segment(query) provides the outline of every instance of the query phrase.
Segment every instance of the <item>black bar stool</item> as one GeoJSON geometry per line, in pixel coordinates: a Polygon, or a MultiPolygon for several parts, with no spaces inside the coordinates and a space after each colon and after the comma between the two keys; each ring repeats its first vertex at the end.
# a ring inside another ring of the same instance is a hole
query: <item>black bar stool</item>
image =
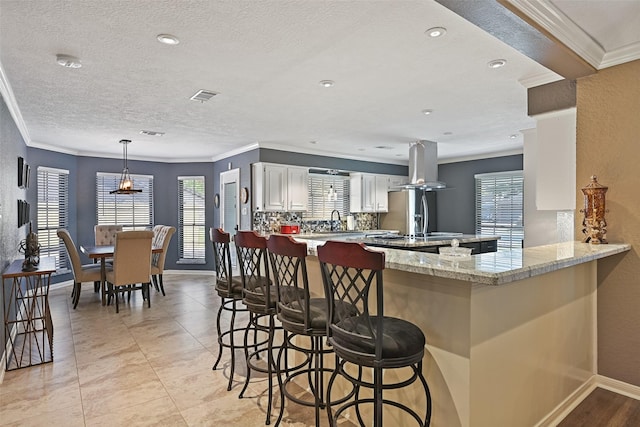
{"type": "Polygon", "coordinates": [[[229,348],[231,353],[230,372],[227,390],[231,391],[235,369],[235,353],[236,349],[243,349],[244,345],[235,343],[234,334],[246,331],[246,326],[240,327],[236,326],[236,315],[241,312],[246,312],[247,309],[238,305],[242,302],[242,281],[240,277],[232,275],[232,269],[230,247],[230,235],[219,228],[218,229],[210,228],[210,239],[213,243],[213,247],[216,275],[215,289],[222,300],[218,311],[216,323],[218,336],[219,353],[212,369],[216,370],[221,359],[224,348],[229,348]],[[231,317],[229,327],[225,332],[221,328],[221,321],[222,313],[226,311],[231,312],[231,317]]]}
{"type": "Polygon", "coordinates": [[[243,290],[243,301],[250,313],[250,319],[245,333],[244,344],[247,367],[247,373],[244,386],[239,395],[242,399],[249,384],[252,371],[266,373],[268,378],[268,399],[265,424],[270,424],[270,419],[272,403],[272,391],[273,383],[272,374],[276,372],[273,354],[273,340],[276,328],[275,321],[277,295],[275,285],[272,285],[269,275],[267,252],[267,239],[259,235],[254,231],[238,231],[234,238],[240,268],[243,290]],[[266,353],[266,366],[261,366],[258,362],[261,353],[266,353]],[[256,335],[261,332],[267,334],[267,338],[258,342],[256,335]],[[254,338],[253,343],[249,344],[249,334],[254,331],[254,338]],[[260,319],[267,319],[266,325],[260,319]]]}
{"type": "MultiPolygon", "coordinates": [[[[285,332],[284,342],[279,352],[277,365],[281,399],[280,413],[276,425],[282,421],[285,404],[285,396],[292,401],[305,406],[313,406],[315,410],[315,425],[319,426],[320,409],[326,406],[325,398],[324,373],[333,373],[333,368],[324,367],[324,355],[332,353],[332,349],[323,347],[327,334],[327,303],[324,297],[314,298],[310,296],[306,264],[307,244],[294,241],[290,236],[271,235],[267,243],[273,276],[278,289],[279,298],[277,308],[277,315],[285,332]],[[287,385],[301,376],[307,376],[308,383],[314,400],[302,400],[288,391],[287,385]],[[305,354],[305,360],[295,367],[289,366],[286,359],[283,366],[282,358],[290,348],[305,354]],[[304,347],[293,342],[295,337],[306,336],[310,338],[310,346],[304,347]],[[281,374],[286,377],[281,381],[281,374]]],[[[353,395],[353,392],[337,402],[343,402],[353,395]]]]}
{"type": "Polygon", "coordinates": [[[347,409],[354,407],[360,425],[383,426],[383,405],[390,405],[409,413],[420,426],[429,426],[431,416],[431,398],[429,389],[422,372],[422,362],[426,340],[422,331],[415,325],[402,319],[384,316],[383,293],[383,272],[386,254],[368,249],[360,243],[330,241],[317,249],[326,296],[329,304],[330,333],[329,340],[338,359],[336,369],[329,381],[327,395],[329,402],[332,387],[337,375],[341,374],[352,382],[356,388],[355,399],[343,405],[333,415],[330,404],[327,409],[331,425],[336,426],[338,417],[347,409]],[[419,379],[422,384],[426,399],[426,410],[423,418],[413,409],[401,403],[383,398],[383,390],[405,388],[419,379]],[[383,370],[409,367],[413,370],[409,378],[392,383],[383,383],[383,370]],[[373,424],[364,422],[361,410],[361,404],[373,404],[373,424]],[[373,368],[373,381],[367,381],[362,378],[362,367],[373,368]],[[373,389],[373,398],[361,398],[360,393],[360,387],[373,389]],[[358,377],[353,376],[353,369],[345,369],[346,364],[357,365],[358,377]],[[352,313],[353,307],[357,308],[357,314],[352,313]]]}

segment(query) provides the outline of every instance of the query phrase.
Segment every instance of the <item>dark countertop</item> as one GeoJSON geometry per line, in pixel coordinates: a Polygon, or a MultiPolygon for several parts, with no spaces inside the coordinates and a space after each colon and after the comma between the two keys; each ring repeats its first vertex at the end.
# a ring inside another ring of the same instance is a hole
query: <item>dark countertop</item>
{"type": "Polygon", "coordinates": [[[382,233],[375,237],[371,235],[371,230],[365,231],[344,232],[328,233],[303,233],[292,236],[298,239],[308,239],[324,241],[332,240],[336,240],[358,242],[373,246],[380,246],[394,248],[419,248],[424,247],[450,245],[453,238],[456,238],[461,243],[475,243],[477,242],[499,240],[500,236],[477,235],[471,234],[449,233],[445,233],[423,237],[410,238],[402,236],[396,237],[392,234],[382,233]]]}
{"type": "Polygon", "coordinates": [[[461,243],[475,243],[477,242],[499,240],[500,236],[493,236],[466,234],[452,234],[450,235],[441,235],[411,238],[407,237],[397,238],[372,237],[354,238],[353,241],[358,241],[368,245],[401,248],[416,248],[434,246],[450,245],[452,240],[456,239],[461,243]]]}

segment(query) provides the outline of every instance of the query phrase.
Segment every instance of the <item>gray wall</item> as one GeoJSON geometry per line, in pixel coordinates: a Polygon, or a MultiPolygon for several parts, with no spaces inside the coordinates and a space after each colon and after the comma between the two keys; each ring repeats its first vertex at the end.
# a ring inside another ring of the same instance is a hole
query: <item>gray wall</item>
{"type": "Polygon", "coordinates": [[[437,191],[437,222],[439,231],[451,231],[475,234],[475,219],[474,215],[475,209],[475,174],[505,171],[523,170],[523,155],[517,155],[492,158],[445,164],[440,164],[438,168],[439,180],[447,183],[447,190],[437,191]]]}
{"type": "MultiPolygon", "coordinates": [[[[27,159],[27,147],[2,97],[0,97],[0,240],[0,268],[3,272],[13,260],[23,257],[18,251],[20,241],[25,238],[28,230],[28,225],[17,228],[17,200],[28,200],[27,193],[35,192],[34,178],[33,174],[35,170],[32,165],[31,185],[28,190],[18,188],[17,169],[18,157],[22,157],[29,163],[27,159]]],[[[11,281],[7,280],[2,286],[3,291],[0,295],[0,317],[2,321],[0,333],[0,341],[2,348],[0,355],[4,353],[5,344],[7,339],[5,335],[4,324],[5,314],[4,307],[11,289],[11,281]]],[[[15,313],[10,313],[10,319],[15,320],[15,313]]],[[[34,207],[32,203],[32,218],[34,207]]]]}

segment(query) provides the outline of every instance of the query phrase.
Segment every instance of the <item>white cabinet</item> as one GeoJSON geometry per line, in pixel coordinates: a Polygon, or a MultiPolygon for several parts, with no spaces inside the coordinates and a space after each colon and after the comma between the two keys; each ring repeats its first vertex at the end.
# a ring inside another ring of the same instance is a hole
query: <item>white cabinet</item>
{"type": "Polygon", "coordinates": [[[388,212],[388,175],[383,175],[360,173],[352,173],[350,176],[350,212],[388,212]]]}
{"type": "Polygon", "coordinates": [[[303,167],[291,166],[277,164],[263,163],[256,163],[252,165],[253,206],[256,211],[306,211],[308,200],[308,169],[303,167]]]}
{"type": "Polygon", "coordinates": [[[288,203],[286,211],[306,211],[308,204],[308,168],[301,167],[287,166],[287,199],[288,203]]]}
{"type": "Polygon", "coordinates": [[[388,200],[389,180],[389,176],[381,175],[375,175],[375,212],[388,212],[388,200]]]}
{"type": "Polygon", "coordinates": [[[389,185],[388,190],[391,191],[398,191],[399,189],[398,187],[404,184],[407,184],[409,180],[407,176],[391,175],[388,176],[389,180],[389,185]]]}

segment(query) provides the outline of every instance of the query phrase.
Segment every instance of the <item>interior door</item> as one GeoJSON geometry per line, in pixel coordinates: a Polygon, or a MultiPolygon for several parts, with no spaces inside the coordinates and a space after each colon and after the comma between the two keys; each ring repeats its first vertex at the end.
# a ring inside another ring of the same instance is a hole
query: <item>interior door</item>
{"type": "Polygon", "coordinates": [[[220,205],[220,227],[225,231],[229,233],[233,236],[239,228],[240,220],[240,208],[239,204],[240,194],[240,169],[233,169],[220,173],[220,192],[221,196],[220,205]]]}

